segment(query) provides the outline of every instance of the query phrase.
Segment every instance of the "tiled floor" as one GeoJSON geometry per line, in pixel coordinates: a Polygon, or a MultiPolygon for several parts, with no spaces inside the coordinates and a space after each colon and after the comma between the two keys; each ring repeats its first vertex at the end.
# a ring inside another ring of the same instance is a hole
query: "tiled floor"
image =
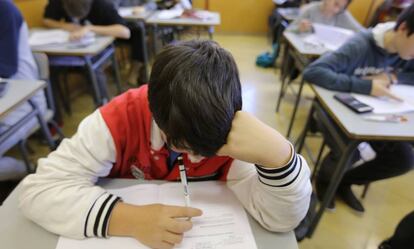
{"type": "MultiPolygon", "coordinates": [[[[375,249],[382,240],[391,235],[396,225],[403,216],[414,209],[414,196],[410,190],[414,189],[414,172],[404,176],[371,184],[367,197],[362,201],[367,211],[362,215],[355,214],[338,200],[335,212],[326,212],[313,238],[305,240],[298,245],[303,249],[375,249]]],[[[243,89],[243,109],[252,113],[262,120],[282,133],[286,133],[288,121],[292,111],[293,97],[288,94],[283,102],[279,113],[275,113],[275,106],[278,92],[280,87],[278,70],[255,67],[255,59],[258,54],[269,49],[270,45],[264,36],[228,35],[216,35],[214,39],[233,54],[239,67],[243,89]]],[[[85,94],[73,100],[73,116],[65,116],[64,131],[68,137],[74,134],[81,119],[94,110],[91,97],[85,94]]],[[[302,100],[293,132],[293,139],[303,127],[309,108],[312,95],[309,89],[305,89],[305,98],[302,100]]],[[[39,145],[38,141],[30,141],[31,146],[36,150],[33,160],[47,154],[47,147],[39,145]]],[[[315,139],[309,139],[310,148],[315,151],[320,142],[315,139]]],[[[11,151],[11,155],[18,155],[17,151],[11,151]]],[[[355,188],[360,192],[362,188],[355,188]]],[[[0,189],[5,188],[0,184],[0,189]]]]}

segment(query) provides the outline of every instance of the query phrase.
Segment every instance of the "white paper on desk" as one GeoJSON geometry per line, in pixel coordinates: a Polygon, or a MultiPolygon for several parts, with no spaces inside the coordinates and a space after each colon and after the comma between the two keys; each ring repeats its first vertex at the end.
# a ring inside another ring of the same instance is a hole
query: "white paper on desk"
{"type": "Polygon", "coordinates": [[[121,7],[118,9],[118,13],[121,17],[132,16],[134,11],[134,7],[121,7]]]}
{"type": "Polygon", "coordinates": [[[311,25],[313,25],[315,32],[311,34],[304,38],[304,42],[311,44],[315,46],[320,46],[332,51],[336,50],[346,42],[354,33],[352,30],[345,29],[327,25],[315,23],[311,25]]]}
{"type": "Polygon", "coordinates": [[[70,33],[63,30],[56,29],[52,30],[48,30],[32,31],[29,40],[29,45],[34,47],[35,46],[52,45],[67,44],[69,48],[75,48],[84,47],[88,46],[92,44],[96,41],[96,36],[94,32],[88,32],[85,36],[78,40],[74,41],[69,40],[70,33]]]}
{"type": "Polygon", "coordinates": [[[29,45],[32,46],[36,46],[52,44],[57,44],[64,43],[69,41],[69,32],[62,30],[42,30],[40,31],[34,31],[30,34],[29,41],[29,45]]]}
{"type": "MultiPolygon", "coordinates": [[[[257,249],[246,214],[240,203],[224,183],[212,181],[210,182],[204,182],[190,183],[189,188],[191,192],[191,198],[192,206],[197,207],[203,210],[203,215],[192,219],[193,223],[193,229],[185,234],[182,243],[173,248],[186,249],[257,249]]],[[[183,188],[181,183],[167,183],[161,185],[143,184],[121,189],[109,190],[110,192],[122,197],[125,202],[139,205],[155,203],[160,203],[184,206],[183,188]]],[[[103,249],[146,249],[148,248],[132,238],[128,238],[112,237],[108,239],[100,239],[94,238],[82,240],[76,240],[60,237],[56,249],[92,249],[96,248],[103,249]]]]}
{"type": "Polygon", "coordinates": [[[171,19],[179,17],[183,14],[184,10],[185,9],[173,9],[169,10],[163,10],[158,13],[157,17],[160,19],[171,19]]]}
{"type": "Polygon", "coordinates": [[[381,98],[358,94],[351,94],[360,101],[374,108],[373,112],[377,114],[390,114],[410,112],[414,111],[414,87],[406,85],[395,85],[390,88],[390,92],[404,100],[403,102],[396,101],[388,98],[381,98]]]}

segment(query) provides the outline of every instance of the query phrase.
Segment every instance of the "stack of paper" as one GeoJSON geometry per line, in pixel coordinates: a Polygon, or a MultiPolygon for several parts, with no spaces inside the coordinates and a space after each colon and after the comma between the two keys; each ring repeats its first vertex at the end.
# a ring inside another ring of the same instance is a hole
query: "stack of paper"
{"type": "MultiPolygon", "coordinates": [[[[192,206],[203,210],[203,216],[192,218],[193,224],[193,228],[184,235],[183,242],[175,247],[182,249],[257,249],[245,211],[238,200],[223,182],[211,181],[213,182],[204,182],[190,183],[191,197],[192,206]]],[[[122,197],[125,202],[140,205],[159,203],[174,205],[184,206],[183,186],[179,183],[167,183],[162,185],[144,184],[126,188],[110,190],[110,192],[122,197]]],[[[94,238],[82,240],[76,240],[60,237],[58,242],[57,249],[90,249],[94,248],[105,249],[145,249],[149,248],[131,238],[112,237],[108,239],[102,239],[94,238]]]]}

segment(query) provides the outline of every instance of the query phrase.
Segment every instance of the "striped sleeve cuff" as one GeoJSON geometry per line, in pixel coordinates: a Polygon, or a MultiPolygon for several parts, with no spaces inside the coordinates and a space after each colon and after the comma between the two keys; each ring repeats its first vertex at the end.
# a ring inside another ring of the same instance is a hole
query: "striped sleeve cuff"
{"type": "Polygon", "coordinates": [[[121,200],[120,197],[107,193],[104,194],[97,198],[88,213],[86,218],[84,230],[84,237],[102,237],[106,238],[107,236],[110,215],[111,215],[113,208],[117,202],[121,200]]]}
{"type": "Polygon", "coordinates": [[[295,151],[292,145],[291,145],[292,156],[287,164],[279,168],[269,168],[257,165],[256,167],[258,174],[259,181],[263,184],[273,187],[285,187],[291,185],[299,176],[302,169],[302,159],[295,151]]]}

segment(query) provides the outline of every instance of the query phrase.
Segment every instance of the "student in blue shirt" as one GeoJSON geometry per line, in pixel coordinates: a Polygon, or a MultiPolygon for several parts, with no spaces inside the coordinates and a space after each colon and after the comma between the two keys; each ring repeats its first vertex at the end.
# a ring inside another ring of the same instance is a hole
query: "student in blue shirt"
{"type": "MultiPolygon", "coordinates": [[[[392,22],[380,24],[371,30],[359,33],[352,38],[338,50],[323,56],[308,66],[304,72],[304,80],[328,89],[346,92],[352,92],[376,96],[385,96],[399,99],[389,91],[390,84],[414,84],[414,5],[412,5],[401,13],[396,23],[392,22]]],[[[372,182],[397,176],[404,174],[412,169],[414,165],[414,152],[411,144],[406,142],[369,142],[370,146],[376,154],[375,158],[366,159],[361,165],[348,170],[344,176],[338,189],[339,196],[354,210],[363,212],[364,208],[351,189],[351,185],[364,185],[372,182]]],[[[319,197],[323,196],[327,184],[338,161],[341,151],[337,151],[333,145],[332,138],[328,137],[328,133],[321,131],[325,134],[325,139],[332,151],[324,158],[317,180],[317,192],[319,197]]],[[[361,158],[360,152],[356,150],[355,161],[361,158]]]]}
{"type": "MultiPolygon", "coordinates": [[[[7,79],[35,80],[38,79],[38,74],[37,67],[28,43],[28,28],[21,14],[12,1],[6,0],[0,0],[0,78],[7,79]]],[[[0,180],[12,180],[20,178],[27,172],[23,162],[10,157],[3,156],[5,152],[13,146],[16,141],[8,140],[0,145],[0,180]]],[[[17,107],[5,117],[0,120],[0,134],[4,132],[29,113],[32,109],[29,104],[24,104],[17,107]]],[[[37,121],[36,118],[33,118],[13,135],[18,138],[26,136],[31,130],[37,121]]],[[[45,97],[43,91],[38,91],[32,99],[38,106],[43,113],[45,113],[47,106],[45,97]]]]}

